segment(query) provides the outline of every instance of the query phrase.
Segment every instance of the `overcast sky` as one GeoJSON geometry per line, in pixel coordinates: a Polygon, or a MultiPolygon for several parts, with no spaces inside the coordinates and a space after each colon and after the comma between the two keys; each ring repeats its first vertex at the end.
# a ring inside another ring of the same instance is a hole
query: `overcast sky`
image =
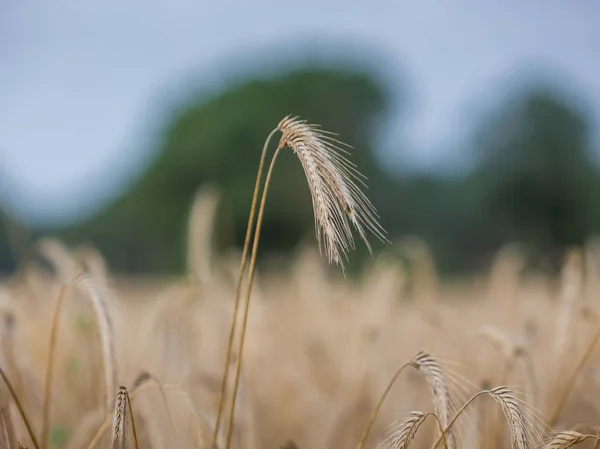
{"type": "Polygon", "coordinates": [[[542,73],[563,83],[584,98],[594,118],[594,126],[600,130],[600,2],[594,0],[497,1],[389,1],[309,0],[286,2],[271,0],[239,2],[158,1],[0,0],[0,193],[9,210],[30,221],[65,221],[89,211],[117,193],[153,148],[148,132],[159,120],[151,107],[171,98],[178,82],[193,75],[208,86],[222,84],[265,62],[295,59],[288,49],[303,45],[337,49],[346,43],[374,65],[392,91],[407,88],[411,102],[405,121],[393,114],[383,131],[382,144],[390,163],[403,154],[405,164],[421,169],[439,169],[457,159],[453,153],[473,126],[473,117],[524,71],[542,73]]]}

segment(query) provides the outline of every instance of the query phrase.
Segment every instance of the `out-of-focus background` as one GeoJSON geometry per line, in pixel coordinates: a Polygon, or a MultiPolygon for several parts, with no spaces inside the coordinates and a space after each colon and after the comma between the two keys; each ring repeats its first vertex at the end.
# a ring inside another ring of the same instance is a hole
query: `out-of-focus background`
{"type": "MultiPolygon", "coordinates": [[[[570,245],[582,243],[600,228],[600,203],[595,199],[600,183],[600,57],[600,4],[591,0],[576,2],[369,2],[326,1],[282,2],[103,1],[93,2],[21,0],[0,3],[0,194],[3,218],[0,236],[0,270],[12,271],[20,245],[37,235],[54,235],[68,242],[91,242],[99,248],[113,270],[123,272],[180,272],[184,265],[185,225],[194,193],[201,184],[216,184],[222,193],[215,246],[241,244],[262,142],[282,117],[293,113],[336,133],[355,148],[353,159],[369,178],[369,195],[392,239],[415,233],[428,242],[441,272],[450,273],[486,267],[499,247],[508,242],[521,241],[535,254],[551,255],[570,245]]],[[[289,254],[300,241],[314,238],[310,195],[299,164],[290,153],[279,162],[269,200],[261,244],[261,256],[289,254]]]]}
{"type": "Polygon", "coordinates": [[[0,374],[0,446],[48,449],[106,448],[128,424],[110,426],[120,384],[130,389],[132,415],[116,410],[115,420],[135,418],[139,447],[157,449],[312,449],[436,448],[438,426],[430,419],[419,432],[406,424],[435,413],[445,431],[446,449],[564,448],[565,444],[543,444],[554,430],[576,430],[589,436],[582,449],[597,447],[600,387],[600,201],[600,3],[596,0],[528,2],[424,1],[169,1],[0,0],[0,374]],[[238,310],[238,326],[232,325],[242,243],[262,145],[270,131],[289,113],[321,125],[354,147],[351,158],[369,179],[367,194],[379,212],[391,245],[373,239],[373,259],[360,242],[344,278],[316,251],[311,197],[301,165],[290,149],[278,159],[268,199],[250,308],[238,310]],[[223,377],[225,367],[242,361],[239,394],[233,396],[233,376],[223,377]],[[363,433],[383,392],[390,392],[369,433],[363,433]],[[225,397],[225,417],[217,427],[218,397],[225,397]],[[494,399],[484,402],[485,394],[463,410],[468,398],[483,390],[494,399]],[[231,334],[235,337],[231,358],[226,349],[231,334]],[[241,323],[247,323],[246,340],[241,340],[241,323]]]}

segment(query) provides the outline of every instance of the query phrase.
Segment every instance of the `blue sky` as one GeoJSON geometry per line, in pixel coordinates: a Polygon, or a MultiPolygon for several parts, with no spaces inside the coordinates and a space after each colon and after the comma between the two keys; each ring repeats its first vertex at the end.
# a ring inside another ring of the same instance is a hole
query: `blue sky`
{"type": "Polygon", "coordinates": [[[316,48],[324,60],[330,52],[342,47],[373,65],[393,93],[405,88],[410,98],[408,111],[393,113],[381,132],[385,161],[420,170],[441,170],[462,160],[456,152],[468,138],[474,120],[501,99],[511,87],[532,74],[542,74],[578,94],[590,112],[596,130],[600,130],[600,2],[592,0],[572,2],[554,0],[486,2],[478,1],[365,1],[331,0],[219,2],[137,0],[90,2],[59,0],[11,0],[0,2],[0,193],[3,204],[17,216],[31,223],[61,223],[83,216],[111,199],[143,165],[153,148],[151,131],[161,120],[154,106],[176,101],[186,93],[176,88],[193,76],[206,86],[221,86],[267,64],[272,68],[294,62],[316,48]]]}

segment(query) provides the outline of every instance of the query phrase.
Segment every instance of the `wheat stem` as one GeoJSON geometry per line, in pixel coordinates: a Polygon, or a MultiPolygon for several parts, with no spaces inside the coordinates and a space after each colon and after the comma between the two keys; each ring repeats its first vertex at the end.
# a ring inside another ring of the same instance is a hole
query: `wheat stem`
{"type": "Polygon", "coordinates": [[[135,421],[129,393],[128,393],[126,389],[126,395],[127,403],[129,411],[129,415],[131,422],[132,432],[134,443],[134,445],[135,449],[139,449],[139,447],[136,429],[135,425],[135,421]]]}
{"type": "Polygon", "coordinates": [[[468,407],[472,402],[480,396],[484,394],[489,394],[489,390],[481,390],[471,397],[458,411],[446,427],[446,428],[436,442],[432,447],[432,449],[436,447],[442,440],[442,438],[453,425],[459,417],[468,407]]]}
{"type": "Polygon", "coordinates": [[[570,393],[575,383],[585,364],[591,355],[596,345],[600,339],[600,328],[599,328],[590,342],[584,353],[568,379],[556,405],[548,421],[548,425],[552,427],[555,425],[570,393]]]}
{"type": "Polygon", "coordinates": [[[248,221],[237,285],[236,296],[230,329],[226,354],[220,388],[218,398],[218,406],[211,447],[216,448],[225,396],[225,392],[229,371],[229,364],[232,351],[237,318],[241,296],[242,285],[245,273],[251,234],[253,229],[256,206],[258,200],[260,184],[268,147],[271,139],[278,130],[277,128],[271,131],[266,140],[263,148],[259,165],[248,221]]]}
{"type": "Polygon", "coordinates": [[[273,156],[265,181],[262,193],[261,201],[257,219],[250,262],[244,305],[244,310],[239,345],[238,355],[236,359],[235,374],[227,430],[226,445],[226,449],[230,448],[232,434],[233,432],[233,425],[235,406],[241,369],[241,365],[249,310],[249,306],[255,271],[258,246],[259,242],[267,194],[274,166],[277,158],[282,148],[278,147],[273,156]]]}
{"type": "Polygon", "coordinates": [[[67,293],[68,286],[67,282],[62,284],[54,311],[50,339],[47,368],[46,373],[44,399],[43,405],[42,426],[41,441],[42,449],[46,449],[48,442],[48,435],[51,410],[52,392],[52,387],[54,368],[54,358],[56,350],[56,345],[60,322],[60,318],[62,306],[67,293]]]}
{"type": "Polygon", "coordinates": [[[35,449],[40,449],[40,447],[32,429],[32,427],[26,415],[21,403],[18,398],[12,386],[3,369],[0,366],[0,374],[3,380],[9,391],[11,396],[15,402],[20,415],[25,425],[29,435],[31,439],[35,449]]]}
{"type": "Polygon", "coordinates": [[[356,449],[361,449],[363,448],[370,433],[374,424],[376,418],[384,401],[395,382],[399,376],[407,366],[409,366],[411,362],[406,362],[398,369],[386,387],[374,409],[366,426],[362,434],[359,442],[356,449]]]}

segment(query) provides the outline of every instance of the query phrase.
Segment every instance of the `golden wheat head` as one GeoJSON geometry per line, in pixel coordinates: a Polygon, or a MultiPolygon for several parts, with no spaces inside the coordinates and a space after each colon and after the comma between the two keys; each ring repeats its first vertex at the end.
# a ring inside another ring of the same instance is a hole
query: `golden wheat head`
{"type": "MultiPolygon", "coordinates": [[[[438,416],[442,426],[445,428],[449,427],[452,411],[452,403],[445,376],[441,367],[434,357],[425,352],[421,351],[414,356],[410,363],[417,369],[423,373],[429,385],[433,398],[435,414],[438,416]]],[[[449,430],[445,436],[449,448],[452,449],[455,447],[453,433],[449,430]]]]}
{"type": "Polygon", "coordinates": [[[127,400],[128,392],[125,386],[120,386],[116,399],[113,418],[111,444],[113,449],[125,449],[127,442],[127,428],[128,398],[127,400]]]}
{"type": "Polygon", "coordinates": [[[572,431],[562,431],[554,436],[551,440],[544,445],[544,449],[564,449],[568,448],[585,440],[591,436],[587,435],[584,435],[578,432],[572,431]]]}
{"type": "Polygon", "coordinates": [[[356,168],[345,156],[348,152],[343,147],[350,148],[349,146],[333,138],[333,134],[320,129],[317,125],[308,124],[303,120],[287,116],[277,126],[282,133],[278,148],[290,147],[298,157],[306,174],[312,198],[315,221],[315,229],[320,250],[326,254],[330,263],[335,262],[343,268],[343,259],[347,259],[347,251],[354,248],[354,241],[351,229],[351,224],[365,243],[370,252],[371,248],[366,236],[367,230],[382,240],[385,240],[384,231],[378,221],[378,216],[374,207],[358,186],[358,182],[365,187],[364,178],[356,168]]]}
{"type": "Polygon", "coordinates": [[[488,390],[489,396],[500,405],[510,429],[512,442],[511,447],[515,449],[527,449],[530,447],[527,432],[529,425],[522,410],[521,405],[511,390],[503,386],[488,390]]]}
{"type": "Polygon", "coordinates": [[[412,411],[407,417],[400,421],[396,429],[392,434],[389,446],[392,449],[406,449],[414,438],[419,428],[427,418],[427,415],[419,411],[412,411]]]}

